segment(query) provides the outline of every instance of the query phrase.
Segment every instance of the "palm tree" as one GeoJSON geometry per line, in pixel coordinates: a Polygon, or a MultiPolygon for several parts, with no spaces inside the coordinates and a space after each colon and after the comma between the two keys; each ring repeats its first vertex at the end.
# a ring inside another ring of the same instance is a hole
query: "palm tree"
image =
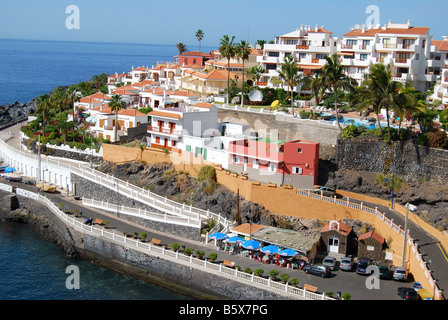
{"type": "Polygon", "coordinates": [[[393,109],[395,114],[399,117],[398,135],[400,138],[400,132],[403,118],[405,118],[407,113],[423,112],[427,111],[425,105],[419,103],[413,94],[416,90],[412,87],[408,87],[404,86],[400,91],[398,95],[397,103],[395,105],[393,109]]]}
{"type": "Polygon", "coordinates": [[[294,87],[298,86],[302,82],[304,81],[303,73],[300,72],[300,68],[291,54],[290,56],[285,56],[283,63],[281,64],[281,68],[278,72],[280,77],[288,87],[288,93],[291,92],[291,99],[292,113],[294,116],[294,87]]]}
{"type": "Polygon", "coordinates": [[[342,131],[342,127],[339,122],[338,101],[337,95],[339,90],[351,90],[356,84],[356,80],[349,77],[344,73],[343,68],[336,53],[331,56],[326,58],[326,63],[322,70],[321,77],[321,82],[324,88],[329,90],[334,96],[336,116],[338,125],[340,130],[342,131]]]}
{"type": "Polygon", "coordinates": [[[64,106],[66,101],[65,92],[61,89],[63,88],[58,87],[53,91],[51,96],[50,101],[51,102],[53,107],[58,109],[59,111],[59,120],[62,121],[62,109],[64,109],[64,106]]]}
{"type": "Polygon", "coordinates": [[[258,82],[263,74],[267,72],[266,71],[262,66],[258,65],[255,65],[247,69],[247,74],[250,79],[256,82],[258,82]]]}
{"type": "Polygon", "coordinates": [[[71,107],[72,105],[73,111],[73,121],[75,121],[75,116],[76,112],[74,103],[80,100],[80,98],[78,94],[78,90],[76,86],[74,85],[70,86],[66,89],[67,98],[69,101],[71,107]]]}
{"type": "Polygon", "coordinates": [[[201,51],[201,41],[203,40],[204,36],[204,31],[203,33],[202,29],[198,29],[195,35],[199,43],[199,51],[201,51]]]}
{"type": "Polygon", "coordinates": [[[51,104],[49,100],[49,96],[46,94],[44,95],[42,95],[37,98],[37,105],[38,109],[40,109],[42,113],[42,119],[43,117],[42,124],[42,135],[45,136],[46,117],[47,113],[51,107],[51,104]]]}
{"type": "Polygon", "coordinates": [[[115,131],[114,140],[115,142],[119,139],[117,137],[118,129],[118,113],[120,110],[125,108],[126,104],[123,100],[122,102],[122,98],[120,95],[116,94],[117,95],[113,95],[111,100],[108,105],[113,112],[114,110],[115,116],[115,131]]]}
{"type": "Polygon", "coordinates": [[[83,97],[89,96],[89,95],[93,94],[92,85],[93,84],[89,81],[85,81],[78,84],[78,88],[81,93],[83,97]]]}
{"type": "Polygon", "coordinates": [[[371,106],[376,114],[378,119],[378,124],[381,131],[380,120],[379,115],[382,109],[386,109],[386,122],[389,141],[391,141],[390,120],[389,110],[394,109],[399,110],[402,104],[405,105],[412,103],[412,98],[409,93],[405,92],[403,84],[392,80],[392,73],[390,65],[379,64],[370,65],[370,69],[367,78],[360,89],[356,99],[361,107],[365,108],[371,106]]]}
{"type": "Polygon", "coordinates": [[[242,59],[243,68],[242,69],[242,88],[241,105],[243,108],[244,92],[244,85],[245,65],[245,60],[248,60],[251,52],[251,49],[249,45],[246,41],[242,40],[241,41],[236,47],[236,56],[237,56],[242,59]]]}
{"type": "Polygon", "coordinates": [[[305,81],[304,81],[306,85],[310,88],[315,99],[317,105],[319,104],[325,93],[325,89],[323,85],[322,84],[322,80],[319,69],[318,71],[313,74],[313,75],[306,77],[305,81]]]}
{"type": "Polygon", "coordinates": [[[219,50],[222,56],[227,58],[228,63],[227,70],[228,75],[227,86],[227,104],[229,104],[229,98],[230,78],[230,59],[235,56],[235,47],[233,42],[236,36],[232,36],[230,39],[228,35],[224,35],[222,39],[220,41],[220,45],[219,50]]]}
{"type": "Polygon", "coordinates": [[[101,87],[106,85],[108,76],[106,73],[104,73],[97,75],[93,75],[90,80],[90,82],[92,82],[96,90],[98,91],[101,87]]]}
{"type": "Polygon", "coordinates": [[[187,46],[184,44],[180,42],[181,43],[176,44],[176,46],[178,50],[179,54],[181,54],[187,51],[187,46]]]}

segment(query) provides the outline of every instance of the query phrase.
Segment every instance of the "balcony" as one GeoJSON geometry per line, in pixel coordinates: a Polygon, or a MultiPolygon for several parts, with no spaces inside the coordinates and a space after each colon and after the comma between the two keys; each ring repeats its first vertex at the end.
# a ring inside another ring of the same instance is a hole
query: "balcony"
{"type": "Polygon", "coordinates": [[[396,58],[395,61],[395,63],[400,64],[408,64],[409,59],[403,58],[396,58]]]}
{"type": "Polygon", "coordinates": [[[308,45],[296,45],[296,49],[299,50],[309,50],[310,46],[308,45]]]}
{"type": "Polygon", "coordinates": [[[352,44],[341,44],[341,49],[353,49],[354,45],[352,44]]]}
{"type": "Polygon", "coordinates": [[[182,131],[180,130],[176,130],[167,128],[163,128],[155,126],[148,126],[147,128],[147,132],[152,133],[159,133],[170,135],[180,136],[182,135],[182,131]]]}

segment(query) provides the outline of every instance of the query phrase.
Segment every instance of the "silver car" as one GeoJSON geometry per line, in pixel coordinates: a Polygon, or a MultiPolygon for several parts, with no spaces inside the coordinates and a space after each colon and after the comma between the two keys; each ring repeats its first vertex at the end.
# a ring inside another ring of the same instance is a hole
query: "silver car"
{"type": "Polygon", "coordinates": [[[332,271],[335,270],[336,266],[336,259],[334,257],[330,256],[326,256],[323,260],[322,264],[325,266],[329,267],[332,271]]]}
{"type": "Polygon", "coordinates": [[[393,280],[400,281],[406,281],[407,279],[407,274],[406,269],[402,267],[397,267],[393,274],[393,280]]]}
{"type": "Polygon", "coordinates": [[[344,257],[341,261],[340,265],[340,269],[346,271],[352,271],[353,269],[353,259],[350,257],[344,257]]]}

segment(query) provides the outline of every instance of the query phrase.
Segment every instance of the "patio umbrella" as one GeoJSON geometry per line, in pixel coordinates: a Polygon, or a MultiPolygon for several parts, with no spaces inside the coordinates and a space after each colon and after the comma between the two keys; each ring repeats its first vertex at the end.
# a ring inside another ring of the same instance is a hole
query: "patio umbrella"
{"type": "Polygon", "coordinates": [[[279,246],[270,245],[265,247],[264,247],[261,249],[260,250],[266,254],[270,254],[277,253],[282,250],[280,249],[282,248],[277,247],[279,246]]]}
{"type": "Polygon", "coordinates": [[[11,167],[6,167],[5,169],[5,173],[10,173],[18,171],[17,170],[11,167]]]}
{"type": "Polygon", "coordinates": [[[234,236],[230,238],[224,240],[224,242],[232,243],[243,242],[244,240],[237,236],[234,236]]]}
{"type": "Polygon", "coordinates": [[[261,247],[261,243],[257,241],[253,240],[248,240],[243,243],[242,244],[243,247],[247,249],[253,250],[255,249],[259,249],[261,247]]]}
{"type": "Polygon", "coordinates": [[[291,249],[286,249],[281,251],[278,253],[282,256],[294,256],[298,254],[299,253],[291,249]]]}
{"type": "Polygon", "coordinates": [[[209,239],[216,239],[218,240],[227,238],[229,237],[225,234],[218,232],[216,233],[215,233],[211,235],[209,235],[209,239]]]}

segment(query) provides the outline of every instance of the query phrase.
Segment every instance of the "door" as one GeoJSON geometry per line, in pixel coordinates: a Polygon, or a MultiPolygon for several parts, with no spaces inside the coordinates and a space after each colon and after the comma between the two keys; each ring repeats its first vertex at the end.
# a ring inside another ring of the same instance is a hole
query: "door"
{"type": "Polygon", "coordinates": [[[243,163],[243,171],[247,171],[247,167],[248,159],[246,158],[244,158],[243,163]]]}
{"type": "Polygon", "coordinates": [[[335,237],[330,237],[328,241],[328,251],[332,253],[339,253],[339,239],[335,237]]]}

